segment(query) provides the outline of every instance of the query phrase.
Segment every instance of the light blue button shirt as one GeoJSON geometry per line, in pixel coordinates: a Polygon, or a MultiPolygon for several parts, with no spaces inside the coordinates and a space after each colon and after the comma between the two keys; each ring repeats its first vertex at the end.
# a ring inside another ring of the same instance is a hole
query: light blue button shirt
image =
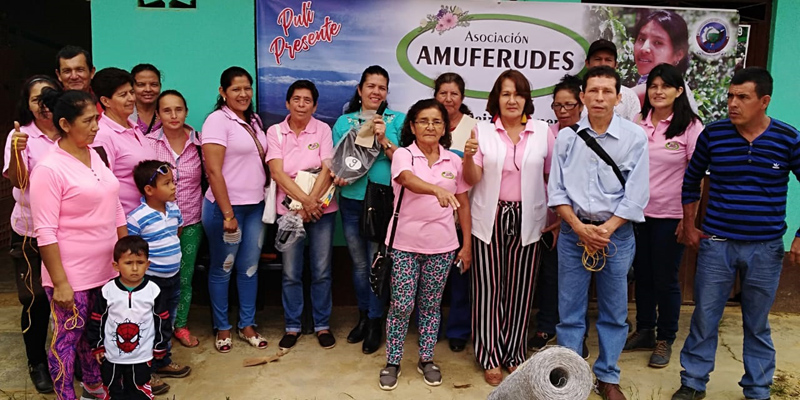
{"type": "Polygon", "coordinates": [[[626,184],[624,188],[610,166],[597,156],[571,128],[562,129],[559,133],[553,151],[552,163],[548,186],[548,206],[571,205],[577,217],[598,221],[605,221],[614,215],[627,220],[637,222],[644,222],[644,209],[649,199],[649,165],[647,137],[641,127],[614,114],[606,133],[599,135],[592,129],[586,116],[579,121],[579,131],[587,127],[589,132],[617,164],[626,180],[626,184]]]}

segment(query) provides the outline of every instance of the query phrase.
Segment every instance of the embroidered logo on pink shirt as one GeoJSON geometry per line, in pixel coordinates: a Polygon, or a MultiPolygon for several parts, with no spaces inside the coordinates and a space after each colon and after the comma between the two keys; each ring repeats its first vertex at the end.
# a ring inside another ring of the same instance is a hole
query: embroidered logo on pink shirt
{"type": "Polygon", "coordinates": [[[679,150],[680,148],[680,144],[677,142],[675,141],[665,142],[665,148],[669,150],[679,150]]]}
{"type": "Polygon", "coordinates": [[[455,179],[455,175],[453,172],[449,171],[445,171],[441,174],[443,178],[450,179],[455,179]]]}
{"type": "Polygon", "coordinates": [[[309,150],[315,150],[319,148],[320,147],[319,143],[315,142],[315,143],[310,144],[307,146],[309,150]]]}

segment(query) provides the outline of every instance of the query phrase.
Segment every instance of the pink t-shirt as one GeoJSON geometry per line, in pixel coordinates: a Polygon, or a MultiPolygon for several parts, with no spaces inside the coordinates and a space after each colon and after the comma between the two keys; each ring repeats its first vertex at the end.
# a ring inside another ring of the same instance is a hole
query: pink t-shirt
{"type": "MultiPolygon", "coordinates": [[[[126,226],[126,218],[118,197],[120,183],[95,151],[91,151],[91,169],[56,145],[53,151],[36,165],[31,174],[31,205],[36,237],[40,247],[58,243],[61,261],[69,283],[74,291],[81,291],[101,286],[117,275],[112,266],[113,248],[117,240],[116,227],[126,226]]],[[[54,287],[47,270],[42,267],[42,282],[44,287],[54,287]]]]}
{"type": "MultiPolygon", "coordinates": [[[[323,160],[332,158],[333,149],[331,128],[326,124],[312,117],[299,136],[292,131],[288,122],[290,117],[288,115],[285,120],[279,123],[281,136],[280,142],[275,124],[267,129],[267,136],[268,150],[266,158],[267,162],[277,158],[283,160],[283,171],[292,178],[296,176],[298,171],[321,168],[323,160]]],[[[281,204],[287,195],[278,185],[276,196],[278,214],[283,215],[289,211],[281,204]]],[[[334,199],[323,212],[327,214],[337,211],[338,207],[334,199]]]]}
{"type": "MultiPolygon", "coordinates": [[[[28,135],[27,145],[19,160],[24,164],[29,174],[39,161],[40,161],[54,149],[55,143],[35,125],[32,121],[30,124],[20,127],[20,131],[28,135]]],[[[30,206],[30,192],[29,188],[23,193],[19,188],[13,188],[12,192],[15,203],[11,216],[11,228],[18,234],[22,236],[34,237],[34,229],[30,206]]],[[[8,171],[10,167],[13,129],[9,134],[6,142],[4,156],[3,176],[8,178],[8,171]]]]}
{"type": "Polygon", "coordinates": [[[106,151],[111,169],[119,181],[120,185],[119,194],[120,201],[126,214],[139,206],[142,195],[137,188],[133,179],[133,170],[141,161],[157,159],[155,153],[136,125],[126,120],[127,127],[120,125],[104,114],[98,122],[99,130],[91,147],[102,147],[106,151]]]}
{"type": "MultiPolygon", "coordinates": [[[[266,181],[266,175],[261,157],[253,139],[244,126],[245,122],[226,106],[221,109],[213,112],[206,118],[202,128],[202,143],[223,145],[226,149],[222,169],[231,205],[239,205],[258,204],[264,200],[264,188],[266,181]]],[[[251,126],[265,151],[268,151],[265,134],[258,124],[253,122],[251,126]]],[[[206,190],[206,198],[212,202],[216,201],[212,190],[206,190]]]]}
{"type": "MultiPolygon", "coordinates": [[[[438,254],[451,251],[459,248],[453,211],[451,207],[442,208],[435,196],[415,193],[409,190],[405,190],[399,216],[393,248],[403,251],[425,254],[438,254]]],[[[463,180],[461,159],[454,153],[439,146],[440,157],[431,167],[427,166],[429,161],[414,142],[406,148],[397,149],[393,155],[391,171],[393,179],[392,183],[396,206],[402,186],[395,179],[404,171],[410,171],[416,176],[426,182],[443,188],[451,193],[456,194],[467,192],[470,187],[463,180]]],[[[392,224],[390,224],[385,243],[388,245],[392,224]]]]}
{"type": "MultiPolygon", "coordinates": [[[[520,134],[520,139],[516,145],[514,145],[503,126],[499,117],[494,122],[497,134],[506,145],[506,156],[503,167],[499,198],[500,201],[506,201],[519,202],[522,200],[521,187],[522,174],[520,169],[522,162],[528,137],[533,133],[533,125],[527,124],[525,128],[520,134]]],[[[483,153],[479,148],[473,159],[476,165],[483,167],[483,153]]],[[[476,133],[476,138],[480,141],[480,136],[476,133]]]]}
{"type": "Polygon", "coordinates": [[[695,148],[696,142],[704,127],[702,123],[696,120],[688,126],[683,135],[666,140],[665,134],[673,115],[662,121],[655,128],[651,122],[652,111],[640,124],[643,128],[648,138],[648,146],[650,165],[650,200],[644,211],[645,217],[679,219],[683,217],[681,198],[681,193],[684,174],[695,148]]]}
{"type": "Polygon", "coordinates": [[[201,177],[203,173],[201,160],[196,146],[200,145],[200,140],[196,131],[187,125],[191,130],[183,149],[179,155],[175,153],[162,129],[156,130],[145,137],[153,149],[158,160],[170,163],[175,168],[173,172],[176,184],[176,203],[181,212],[185,226],[193,225],[200,222],[202,205],[201,177]]]}

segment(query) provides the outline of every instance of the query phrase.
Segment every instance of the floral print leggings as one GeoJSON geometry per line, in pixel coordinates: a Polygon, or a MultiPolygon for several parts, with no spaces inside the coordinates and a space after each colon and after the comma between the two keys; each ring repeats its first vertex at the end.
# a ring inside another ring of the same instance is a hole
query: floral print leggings
{"type": "Polygon", "coordinates": [[[455,256],[455,251],[437,254],[421,254],[396,250],[392,250],[391,255],[393,262],[391,277],[391,300],[387,320],[387,363],[399,365],[403,355],[403,348],[411,315],[415,305],[415,298],[419,316],[418,324],[420,336],[419,343],[419,357],[424,362],[432,360],[441,320],[440,307],[448,273],[455,256]]]}
{"type": "Polygon", "coordinates": [[[180,296],[175,321],[175,328],[181,328],[186,327],[188,318],[189,309],[191,305],[192,293],[192,281],[198,252],[203,236],[203,229],[202,225],[199,221],[198,223],[184,227],[180,238],[180,242],[182,253],[182,257],[180,267],[180,296]]]}

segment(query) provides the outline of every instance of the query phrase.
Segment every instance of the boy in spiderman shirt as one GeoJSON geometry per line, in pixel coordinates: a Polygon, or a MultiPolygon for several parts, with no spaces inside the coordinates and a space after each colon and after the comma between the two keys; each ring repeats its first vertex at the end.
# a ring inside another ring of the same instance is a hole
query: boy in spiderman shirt
{"type": "Polygon", "coordinates": [[[102,364],[101,375],[108,399],[154,399],[150,384],[152,357],[161,359],[165,356],[172,329],[166,304],[158,286],[146,277],[145,273],[149,266],[149,245],[139,236],[125,236],[115,244],[113,267],[120,275],[102,287],[101,293],[96,300],[88,326],[87,335],[97,361],[102,364]]]}

